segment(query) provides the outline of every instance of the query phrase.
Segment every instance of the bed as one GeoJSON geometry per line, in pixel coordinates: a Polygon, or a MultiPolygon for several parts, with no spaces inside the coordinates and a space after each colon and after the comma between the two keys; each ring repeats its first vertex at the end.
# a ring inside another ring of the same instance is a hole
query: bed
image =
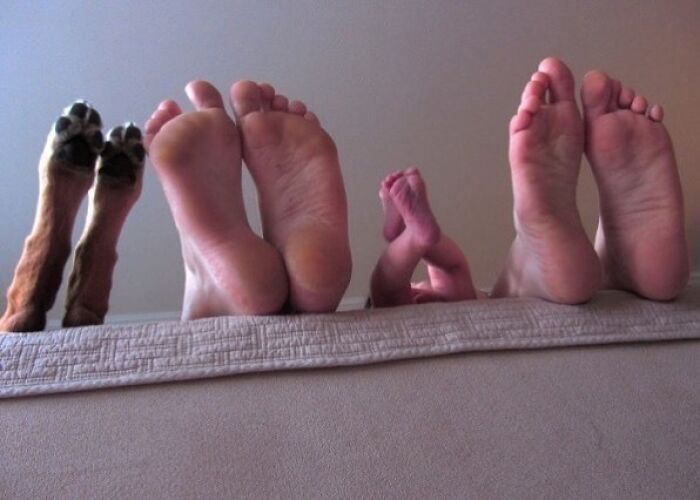
{"type": "Polygon", "coordinates": [[[619,291],[602,292],[584,306],[561,306],[534,299],[505,299],[345,312],[328,315],[214,318],[194,321],[112,325],[0,336],[0,430],[3,446],[0,461],[0,498],[511,498],[700,498],[700,285],[696,281],[674,302],[657,304],[619,291]]]}

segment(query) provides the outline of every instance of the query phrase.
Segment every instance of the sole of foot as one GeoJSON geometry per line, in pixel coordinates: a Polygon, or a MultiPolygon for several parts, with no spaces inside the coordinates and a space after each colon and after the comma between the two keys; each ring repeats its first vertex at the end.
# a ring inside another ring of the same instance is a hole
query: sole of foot
{"type": "Polygon", "coordinates": [[[660,105],[649,106],[647,99],[600,71],[591,71],[585,77],[581,91],[586,127],[586,154],[593,171],[600,195],[600,217],[596,240],[596,248],[602,263],[607,287],[629,290],[647,298],[658,300],[668,300],[677,296],[688,280],[689,261],[685,230],[682,191],[675,157],[670,137],[662,122],[664,111],[660,105]]]}
{"type": "Polygon", "coordinates": [[[505,270],[494,288],[494,296],[535,296],[559,303],[575,304],[588,301],[599,287],[601,279],[600,263],[582,225],[576,204],[576,189],[584,143],[584,132],[581,117],[575,102],[573,74],[564,63],[554,58],[547,58],[540,63],[538,70],[525,86],[517,114],[511,119],[509,156],[513,186],[516,237],[505,270]]]}
{"type": "Polygon", "coordinates": [[[429,205],[425,183],[418,169],[410,168],[405,171],[403,175],[393,181],[389,191],[391,202],[401,218],[405,226],[405,230],[411,234],[411,239],[419,246],[428,248],[436,244],[440,238],[441,234],[440,228],[429,205]]]}
{"type": "Polygon", "coordinates": [[[380,184],[380,188],[378,193],[382,207],[384,217],[383,234],[386,241],[390,242],[400,235],[405,227],[403,220],[397,210],[391,199],[390,194],[391,188],[396,180],[404,175],[403,171],[394,171],[383,179],[380,184]]]}
{"type": "Polygon", "coordinates": [[[243,140],[243,157],[257,188],[264,238],[281,252],[289,278],[291,309],[301,312],[330,312],[336,309],[349,283],[351,270],[346,197],[336,148],[333,141],[320,125],[317,116],[308,111],[306,105],[298,101],[289,102],[286,97],[276,93],[272,86],[248,81],[239,81],[231,87],[230,97],[243,140]]]}
{"type": "Polygon", "coordinates": [[[141,194],[145,153],[140,129],[132,122],[112,129],[108,134],[108,138],[97,162],[97,179],[91,191],[85,228],[76,247],[73,268],[69,281],[63,327],[102,324],[108,309],[114,269],[117,261],[117,245],[124,225],[131,210],[141,194]]]}
{"type": "Polygon", "coordinates": [[[197,111],[184,113],[174,101],[168,100],[160,104],[146,124],[146,147],[164,191],[180,236],[185,267],[184,319],[233,314],[272,314],[281,310],[288,297],[288,285],[282,259],[278,252],[250,229],[244,207],[241,183],[241,149],[239,129],[225,111],[221,95],[210,83],[197,81],[189,84],[185,90],[197,111]]]}
{"type": "Polygon", "coordinates": [[[71,252],[71,237],[75,219],[81,204],[93,182],[96,159],[103,146],[103,137],[101,131],[101,119],[98,112],[84,101],[77,101],[67,108],[55,123],[47,139],[39,164],[39,196],[33,227],[26,241],[7,294],[8,300],[7,310],[0,320],[0,331],[37,331],[45,329],[46,313],[52,306],[61,283],[65,264],[71,252]]]}

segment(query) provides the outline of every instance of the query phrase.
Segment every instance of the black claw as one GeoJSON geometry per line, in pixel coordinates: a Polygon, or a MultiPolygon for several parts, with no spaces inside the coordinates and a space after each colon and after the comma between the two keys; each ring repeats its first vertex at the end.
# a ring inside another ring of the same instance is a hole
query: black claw
{"type": "Polygon", "coordinates": [[[132,151],[134,155],[135,155],[139,162],[143,162],[145,157],[145,149],[142,144],[137,144],[133,147],[132,151]]]}
{"type": "Polygon", "coordinates": [[[104,143],[103,137],[101,132],[97,131],[91,136],[90,141],[91,145],[98,151],[102,150],[104,143]]]}
{"type": "Polygon", "coordinates": [[[140,130],[135,124],[131,123],[127,125],[124,137],[125,140],[133,139],[137,140],[141,140],[142,135],[140,130]]]}
{"type": "Polygon", "coordinates": [[[93,108],[90,114],[88,122],[93,125],[98,126],[96,127],[101,127],[102,123],[101,121],[101,117],[98,112],[94,109],[93,108]]]}
{"type": "Polygon", "coordinates": [[[82,119],[86,117],[89,109],[85,103],[81,102],[76,102],[70,107],[69,114],[76,116],[82,119]]]}
{"type": "Polygon", "coordinates": [[[71,121],[67,116],[62,116],[56,121],[55,126],[55,131],[56,133],[60,133],[66,130],[70,126],[71,122],[71,121]]]}

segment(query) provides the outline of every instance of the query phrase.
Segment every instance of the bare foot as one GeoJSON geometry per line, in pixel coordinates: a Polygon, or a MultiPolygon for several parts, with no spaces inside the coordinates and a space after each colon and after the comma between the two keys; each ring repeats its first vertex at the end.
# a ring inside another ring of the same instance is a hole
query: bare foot
{"type": "Polygon", "coordinates": [[[569,69],[559,60],[547,57],[524,89],[520,106],[510,125],[510,145],[509,154],[513,186],[516,237],[511,250],[506,267],[493,290],[493,296],[536,296],[560,303],[579,303],[589,300],[600,284],[600,264],[583,228],[576,205],[576,188],[584,142],[583,124],[575,102],[573,77],[569,69]]]}
{"type": "Polygon", "coordinates": [[[414,168],[409,168],[392,182],[389,193],[391,201],[405,226],[404,232],[409,234],[413,243],[418,246],[428,248],[436,244],[441,234],[440,228],[429,205],[427,195],[425,183],[419,171],[414,168]]]}
{"type": "Polygon", "coordinates": [[[380,184],[379,195],[384,215],[384,219],[383,234],[386,241],[391,242],[404,230],[405,226],[402,217],[398,212],[390,196],[390,191],[392,186],[396,180],[405,174],[401,171],[395,171],[384,178],[380,184]]]}
{"type": "Polygon", "coordinates": [[[630,290],[650,299],[663,300],[672,299],[680,293],[688,279],[689,263],[684,224],[682,192],[671,140],[663,123],[663,109],[657,105],[649,107],[646,99],[600,71],[591,71],[585,77],[581,92],[586,126],[586,154],[593,170],[600,194],[600,218],[596,241],[596,248],[603,266],[606,286],[630,290]]]}
{"type": "Polygon", "coordinates": [[[252,232],[248,224],[243,202],[241,182],[241,148],[238,128],[224,110],[222,99],[217,90],[207,82],[191,82],[185,90],[198,111],[183,114],[175,101],[163,101],[146,124],[146,146],[165,193],[180,235],[186,274],[183,319],[232,314],[262,314],[279,312],[288,296],[288,285],[283,262],[277,251],[252,232]]]}
{"type": "Polygon", "coordinates": [[[243,139],[243,155],[258,190],[264,238],[282,253],[290,283],[290,304],[293,309],[302,312],[328,312],[336,309],[349,282],[351,271],[351,260],[348,237],[347,204],[336,148],[331,138],[321,127],[316,117],[299,101],[288,102],[287,97],[276,95],[272,86],[241,80],[231,88],[231,99],[243,139]]]}
{"type": "Polygon", "coordinates": [[[141,132],[133,123],[111,129],[97,165],[97,180],[91,191],[86,224],[80,240],[76,247],[73,268],[70,278],[63,327],[102,324],[108,309],[113,271],[117,261],[117,243],[128,214],[140,195],[142,186],[144,151],[141,132]]]}
{"type": "Polygon", "coordinates": [[[71,236],[77,212],[93,181],[96,158],[103,145],[100,115],[86,103],[80,101],[73,104],[56,122],[48,137],[39,164],[39,198],[33,228],[25,243],[12,283],[9,288],[7,309],[0,321],[0,331],[13,331],[18,332],[43,330],[46,322],[46,313],[52,306],[62,279],[63,270],[71,250],[71,236]]]}

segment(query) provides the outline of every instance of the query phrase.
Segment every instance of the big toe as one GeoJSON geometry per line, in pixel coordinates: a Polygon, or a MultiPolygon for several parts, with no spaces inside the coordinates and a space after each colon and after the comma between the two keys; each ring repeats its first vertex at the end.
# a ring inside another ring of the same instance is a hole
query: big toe
{"type": "Polygon", "coordinates": [[[237,118],[242,118],[251,113],[262,109],[263,97],[260,86],[256,83],[251,81],[243,80],[235,83],[230,90],[230,98],[234,113],[237,118]]]}
{"type": "Polygon", "coordinates": [[[538,68],[540,72],[544,73],[549,76],[550,84],[549,89],[551,102],[568,101],[574,101],[575,97],[574,92],[574,78],[572,72],[564,62],[554,57],[548,57],[541,62],[538,68]]]}
{"type": "Polygon", "coordinates": [[[214,108],[218,108],[223,109],[224,106],[222,98],[218,90],[211,84],[205,81],[197,80],[187,84],[185,91],[189,99],[198,111],[199,110],[214,108]]]}
{"type": "Polygon", "coordinates": [[[603,72],[598,70],[594,70],[589,72],[585,75],[581,89],[581,100],[583,105],[585,118],[589,120],[608,112],[614,83],[612,79],[603,72]]]}

